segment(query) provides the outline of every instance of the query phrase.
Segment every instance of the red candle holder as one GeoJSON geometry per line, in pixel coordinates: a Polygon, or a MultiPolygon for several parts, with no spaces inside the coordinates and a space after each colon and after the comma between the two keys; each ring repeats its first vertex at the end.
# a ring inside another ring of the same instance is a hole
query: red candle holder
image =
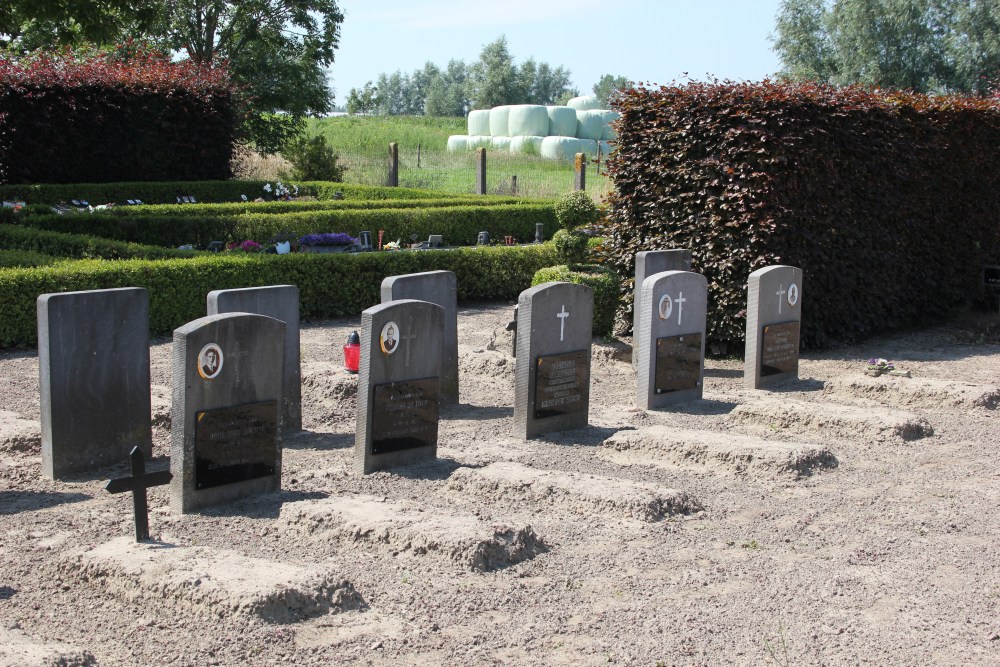
{"type": "Polygon", "coordinates": [[[360,337],[355,330],[348,338],[347,343],[343,346],[345,370],[350,373],[358,373],[359,369],[360,355],[360,337]]]}

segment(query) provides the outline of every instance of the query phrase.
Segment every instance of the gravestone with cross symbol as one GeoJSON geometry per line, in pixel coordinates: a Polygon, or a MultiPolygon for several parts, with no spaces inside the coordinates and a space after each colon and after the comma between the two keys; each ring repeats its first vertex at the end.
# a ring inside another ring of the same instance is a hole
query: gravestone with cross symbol
{"type": "Polygon", "coordinates": [[[521,292],[517,310],[516,347],[518,353],[515,374],[515,437],[528,438],[544,433],[585,427],[588,423],[593,305],[593,291],[587,286],[561,282],[549,282],[521,292]]]}
{"type": "Polygon", "coordinates": [[[381,284],[381,302],[386,303],[402,299],[415,299],[437,304],[444,309],[444,333],[442,341],[441,400],[453,404],[459,401],[459,388],[457,328],[457,283],[454,273],[450,271],[440,270],[386,277],[381,284]]]}
{"type": "Polygon", "coordinates": [[[150,540],[148,520],[147,488],[168,484],[172,478],[172,474],[166,470],[149,473],[145,473],[145,457],[140,447],[134,446],[129,456],[130,460],[131,476],[117,479],[110,480],[105,486],[105,490],[113,494],[131,491],[133,495],[133,506],[136,541],[150,540]]]}
{"type": "Polygon", "coordinates": [[[643,309],[640,315],[638,328],[633,334],[634,341],[638,341],[636,400],[637,407],[652,409],[675,403],[702,398],[707,302],[707,282],[703,275],[685,271],[666,271],[649,276],[643,281],[640,304],[643,309]]]}
{"type": "Polygon", "coordinates": [[[391,300],[363,311],[354,457],[354,471],[362,475],[388,468],[436,458],[440,400],[445,309],[434,303],[411,299],[391,300]]]}
{"type": "Polygon", "coordinates": [[[744,381],[747,386],[758,388],[798,377],[799,339],[801,316],[802,270],[792,266],[777,265],[759,269],[750,274],[748,285],[747,321],[744,375],[744,381]]]}
{"type": "Polygon", "coordinates": [[[686,249],[640,251],[636,253],[635,258],[633,301],[633,352],[632,359],[633,367],[637,368],[639,351],[641,347],[638,334],[640,313],[644,310],[642,299],[641,288],[644,281],[648,276],[667,271],[690,271],[692,258],[692,252],[686,249]]]}

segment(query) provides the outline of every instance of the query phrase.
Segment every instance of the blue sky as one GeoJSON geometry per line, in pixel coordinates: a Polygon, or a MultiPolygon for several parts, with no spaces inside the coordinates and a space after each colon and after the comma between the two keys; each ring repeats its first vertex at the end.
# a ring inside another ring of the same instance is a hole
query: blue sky
{"type": "Polygon", "coordinates": [[[338,4],[345,15],[340,46],[331,73],[337,104],[345,103],[349,90],[376,78],[381,72],[411,72],[429,61],[443,67],[451,58],[475,62],[483,46],[504,33],[517,63],[529,58],[570,69],[575,86],[585,95],[602,74],[623,75],[637,82],[668,83],[686,76],[703,80],[711,74],[721,79],[760,80],[780,68],[769,39],[780,0],[478,0],[341,0],[338,4]]]}

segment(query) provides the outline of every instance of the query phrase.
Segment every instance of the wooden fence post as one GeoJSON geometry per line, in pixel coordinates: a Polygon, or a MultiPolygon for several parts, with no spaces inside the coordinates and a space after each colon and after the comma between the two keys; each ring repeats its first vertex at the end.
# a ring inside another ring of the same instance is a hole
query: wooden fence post
{"type": "Polygon", "coordinates": [[[586,188],[586,157],[584,153],[577,153],[575,157],[574,166],[574,191],[584,191],[586,188]]]}
{"type": "Polygon", "coordinates": [[[389,144],[389,161],[388,182],[388,186],[393,187],[398,187],[399,183],[399,168],[398,145],[395,141],[389,144]]]}
{"type": "Polygon", "coordinates": [[[479,148],[476,152],[476,194],[486,195],[487,191],[486,170],[486,148],[479,148]]]}

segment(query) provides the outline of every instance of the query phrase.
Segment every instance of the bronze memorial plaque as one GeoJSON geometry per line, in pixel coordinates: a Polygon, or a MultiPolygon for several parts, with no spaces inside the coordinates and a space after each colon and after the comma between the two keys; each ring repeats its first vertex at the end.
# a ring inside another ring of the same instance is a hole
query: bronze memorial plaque
{"type": "Polygon", "coordinates": [[[701,374],[701,362],[702,337],[699,331],[696,333],[658,338],[656,342],[655,381],[654,389],[656,394],[693,389],[697,389],[701,374]]]}
{"type": "Polygon", "coordinates": [[[376,455],[428,446],[436,445],[438,433],[440,381],[438,377],[379,384],[374,387],[372,421],[371,455],[376,455]]]}
{"type": "Polygon", "coordinates": [[[196,414],[194,453],[195,457],[195,490],[206,489],[273,475],[275,470],[277,444],[276,439],[278,416],[277,401],[272,400],[223,408],[200,411],[196,414]]]}
{"type": "Polygon", "coordinates": [[[548,418],[568,414],[583,412],[587,409],[587,403],[584,399],[589,389],[589,367],[588,350],[538,357],[536,364],[536,376],[534,414],[535,419],[548,418]]]}
{"type": "Polygon", "coordinates": [[[763,328],[763,333],[761,349],[761,377],[785,373],[796,373],[799,355],[799,322],[794,321],[780,324],[768,325],[763,328]]]}

